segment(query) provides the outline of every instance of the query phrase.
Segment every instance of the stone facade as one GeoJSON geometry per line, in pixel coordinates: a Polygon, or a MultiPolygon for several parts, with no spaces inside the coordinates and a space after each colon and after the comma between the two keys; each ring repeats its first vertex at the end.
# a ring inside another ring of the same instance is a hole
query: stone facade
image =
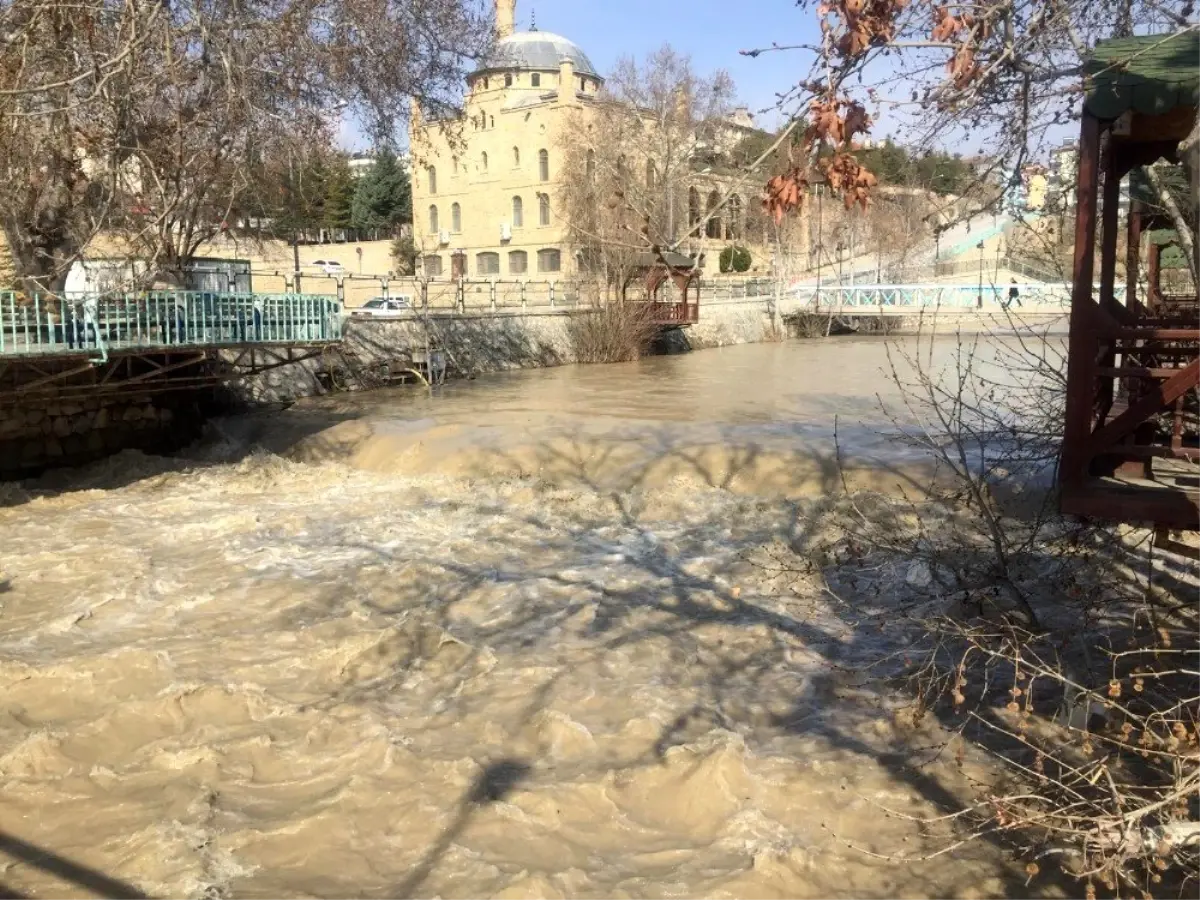
{"type": "Polygon", "coordinates": [[[149,452],[169,452],[187,445],[199,436],[202,420],[194,397],[184,394],[134,395],[117,394],[84,396],[60,400],[52,399],[30,400],[25,405],[0,407],[0,481],[36,475],[45,469],[85,464],[124,449],[139,449],[149,452]]]}

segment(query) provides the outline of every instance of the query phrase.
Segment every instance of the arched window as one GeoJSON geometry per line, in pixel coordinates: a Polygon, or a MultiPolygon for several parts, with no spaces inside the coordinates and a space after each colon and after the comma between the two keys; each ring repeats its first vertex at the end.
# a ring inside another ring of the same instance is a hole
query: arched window
{"type": "Polygon", "coordinates": [[[513,83],[513,75],[510,73],[506,73],[504,77],[504,82],[506,87],[511,87],[513,83]]]}
{"type": "Polygon", "coordinates": [[[488,155],[486,151],[481,152],[481,171],[486,173],[488,170],[488,155]]]}
{"type": "Polygon", "coordinates": [[[451,213],[451,228],[452,232],[457,233],[461,232],[462,228],[461,221],[461,209],[459,203],[456,202],[452,204],[451,213]]]}
{"type": "Polygon", "coordinates": [[[730,199],[728,206],[728,237],[732,240],[739,240],[742,236],[742,211],[743,207],[740,195],[734,194],[730,199]]]}
{"type": "Polygon", "coordinates": [[[646,164],[645,179],[647,190],[654,190],[656,179],[656,172],[653,160],[647,160],[646,164]]]}
{"type": "Polygon", "coordinates": [[[540,73],[531,73],[531,85],[534,87],[540,87],[540,73]]]}
{"type": "Polygon", "coordinates": [[[430,205],[429,210],[429,231],[432,233],[437,233],[439,229],[439,224],[438,209],[436,205],[430,205]]]}
{"type": "Polygon", "coordinates": [[[544,226],[550,225],[550,199],[548,194],[539,194],[539,225],[544,226]]]}
{"type": "Polygon", "coordinates": [[[437,183],[436,168],[430,165],[427,170],[428,180],[428,190],[431,195],[437,193],[437,183]]]}
{"type": "Polygon", "coordinates": [[[701,218],[699,193],[695,187],[691,187],[688,192],[688,218],[689,226],[693,228],[699,223],[701,218]]]}
{"type": "Polygon", "coordinates": [[[495,275],[499,274],[499,254],[495,252],[481,252],[476,254],[476,274],[481,275],[495,275]]]}
{"type": "Polygon", "coordinates": [[[493,128],[495,127],[495,123],[494,116],[489,116],[489,128],[493,128]]]}
{"type": "Polygon", "coordinates": [[[589,179],[595,177],[596,163],[595,150],[589,148],[586,153],[586,174],[589,179]]]}
{"type": "Polygon", "coordinates": [[[549,157],[547,149],[541,149],[538,154],[539,176],[540,181],[545,182],[549,180],[549,157]]]}
{"type": "Polygon", "coordinates": [[[523,226],[523,204],[521,196],[514,196],[512,199],[512,227],[518,228],[523,226]]]}
{"type": "Polygon", "coordinates": [[[515,250],[508,253],[508,266],[510,274],[525,274],[527,271],[527,253],[523,250],[515,250]]]}
{"type": "Polygon", "coordinates": [[[539,250],[537,254],[538,272],[556,272],[560,271],[560,253],[559,249],[548,248],[539,250]]]}
{"type": "Polygon", "coordinates": [[[707,203],[707,212],[710,217],[707,222],[706,231],[707,237],[713,239],[720,239],[722,236],[722,225],[720,216],[716,212],[720,199],[717,191],[713,189],[708,196],[707,203]]]}
{"type": "Polygon", "coordinates": [[[513,163],[514,167],[520,167],[520,152],[519,147],[514,146],[512,149],[513,159],[513,163]]]}

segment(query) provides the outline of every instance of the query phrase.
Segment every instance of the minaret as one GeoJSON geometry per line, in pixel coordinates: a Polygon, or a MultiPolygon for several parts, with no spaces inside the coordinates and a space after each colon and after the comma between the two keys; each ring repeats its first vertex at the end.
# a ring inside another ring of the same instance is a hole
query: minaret
{"type": "Polygon", "coordinates": [[[497,40],[510,36],[514,31],[515,12],[516,0],[495,0],[495,29],[497,40]]]}

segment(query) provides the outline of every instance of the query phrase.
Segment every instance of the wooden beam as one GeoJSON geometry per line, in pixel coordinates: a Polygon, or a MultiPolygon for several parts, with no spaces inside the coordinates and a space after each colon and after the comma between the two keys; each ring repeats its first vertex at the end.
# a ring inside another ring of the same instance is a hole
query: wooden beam
{"type": "Polygon", "coordinates": [[[1136,427],[1161,411],[1200,383],[1200,359],[1195,359],[1192,363],[1164,382],[1154,387],[1114,419],[1096,430],[1088,440],[1086,454],[1088,458],[1117,449],[1113,447],[1121,438],[1133,431],[1136,427]]]}
{"type": "Polygon", "coordinates": [[[1068,351],[1067,392],[1063,441],[1059,478],[1061,483],[1079,485],[1086,477],[1086,447],[1090,431],[1094,397],[1096,341],[1093,312],[1095,305],[1091,296],[1094,271],[1094,250],[1101,124],[1085,107],[1082,118],[1078,162],[1075,239],[1068,351]]]}
{"type": "Polygon", "coordinates": [[[1195,492],[1176,489],[1155,487],[1141,488],[1105,483],[1094,479],[1084,484],[1064,490],[1061,500],[1062,511],[1069,514],[1105,520],[1134,523],[1145,522],[1181,530],[1200,531],[1200,496],[1195,492]]]}

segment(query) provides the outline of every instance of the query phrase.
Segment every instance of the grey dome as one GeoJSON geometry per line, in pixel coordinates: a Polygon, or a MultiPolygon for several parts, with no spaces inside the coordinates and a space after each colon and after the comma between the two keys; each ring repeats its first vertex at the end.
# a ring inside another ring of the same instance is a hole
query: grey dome
{"type": "Polygon", "coordinates": [[[549,71],[558,69],[561,60],[565,57],[573,61],[575,73],[599,79],[599,75],[586,55],[575,43],[564,37],[549,32],[530,31],[515,33],[498,40],[492,52],[479,70],[479,72],[508,69],[549,71]]]}

